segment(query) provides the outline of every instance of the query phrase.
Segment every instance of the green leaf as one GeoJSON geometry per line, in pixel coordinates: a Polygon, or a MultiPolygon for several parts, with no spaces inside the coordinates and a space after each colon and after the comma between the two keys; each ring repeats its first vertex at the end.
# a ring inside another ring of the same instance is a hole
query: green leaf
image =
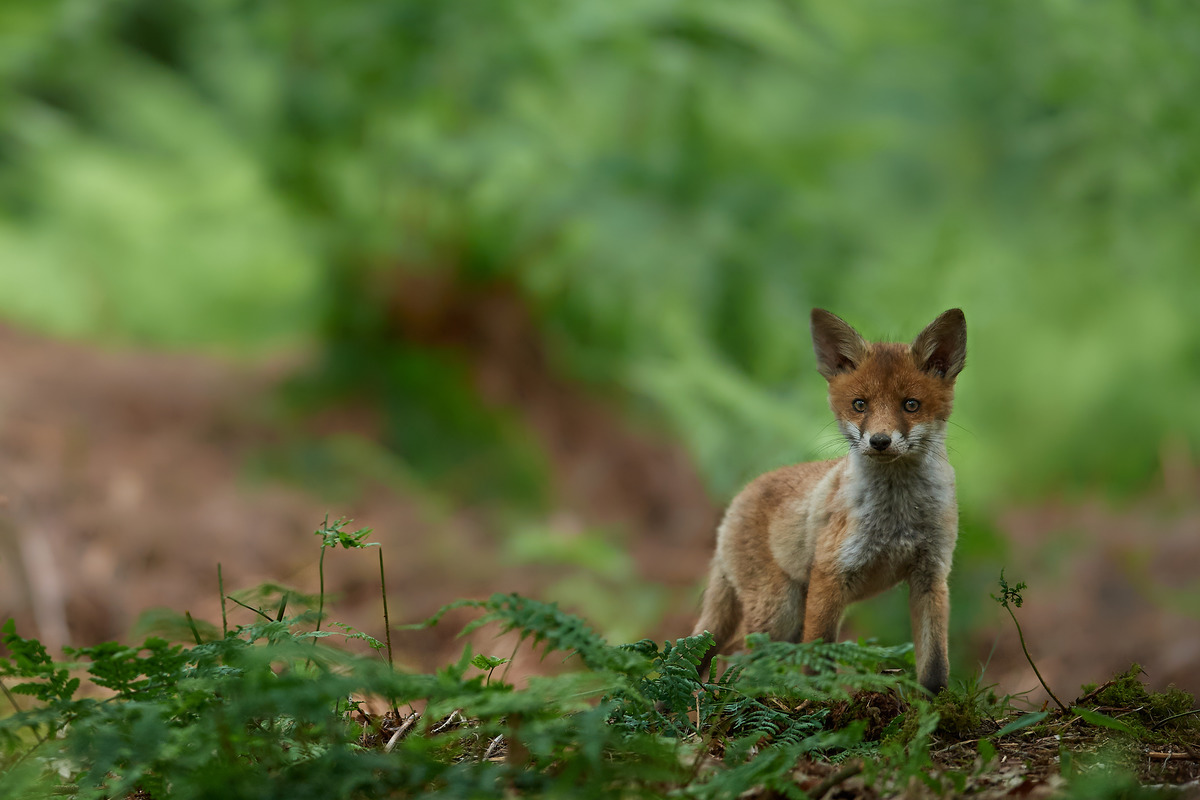
{"type": "Polygon", "coordinates": [[[482,670],[491,670],[508,663],[509,659],[484,655],[482,654],[477,654],[471,660],[472,665],[482,670]]]}
{"type": "Polygon", "coordinates": [[[345,526],[354,520],[344,517],[330,523],[327,514],[322,525],[314,534],[322,537],[322,547],[335,547],[339,545],[346,549],[360,549],[379,545],[379,543],[364,543],[363,539],[374,531],[370,528],[362,528],[352,532],[343,531],[345,526]]]}
{"type": "Polygon", "coordinates": [[[8,649],[11,659],[0,659],[0,676],[38,679],[34,682],[16,684],[10,688],[12,692],[35,697],[44,702],[58,702],[65,703],[71,700],[80,684],[79,678],[71,678],[67,666],[56,665],[41,642],[35,639],[26,639],[15,633],[15,622],[10,617],[0,629],[4,646],[8,649]]]}
{"type": "Polygon", "coordinates": [[[1073,707],[1071,710],[1086,722],[1094,726],[1108,728],[1126,733],[1135,736],[1135,732],[1127,725],[1114,718],[1098,712],[1081,707],[1073,707]]]}
{"type": "Polygon", "coordinates": [[[1020,592],[1028,587],[1025,582],[1018,583],[1014,586],[1009,585],[1004,576],[1004,570],[1002,569],[998,580],[1001,590],[1000,596],[992,595],[992,599],[1004,607],[1008,609],[1010,601],[1015,607],[1020,608],[1023,603],[1023,598],[1020,592]]]}
{"type": "Polygon", "coordinates": [[[1037,724],[1049,716],[1049,712],[1044,711],[1040,711],[1023,715],[1002,728],[994,734],[995,739],[1001,737],[1030,726],[1037,724]]]}

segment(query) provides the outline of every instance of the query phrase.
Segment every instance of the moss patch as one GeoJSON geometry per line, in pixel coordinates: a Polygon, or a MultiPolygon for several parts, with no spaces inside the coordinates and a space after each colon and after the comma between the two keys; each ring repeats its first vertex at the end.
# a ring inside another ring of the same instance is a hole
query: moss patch
{"type": "Polygon", "coordinates": [[[1139,678],[1143,673],[1141,666],[1135,663],[1128,670],[1102,685],[1084,685],[1080,703],[1117,718],[1133,730],[1138,739],[1151,744],[1182,740],[1194,741],[1200,732],[1200,714],[1188,713],[1196,710],[1196,701],[1192,695],[1172,685],[1164,693],[1150,692],[1139,678]]]}

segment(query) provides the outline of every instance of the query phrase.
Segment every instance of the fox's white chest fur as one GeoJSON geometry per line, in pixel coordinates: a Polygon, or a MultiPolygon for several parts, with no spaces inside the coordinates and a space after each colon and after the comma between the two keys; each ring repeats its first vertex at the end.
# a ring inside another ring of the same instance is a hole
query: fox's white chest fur
{"type": "Polygon", "coordinates": [[[874,463],[855,453],[849,454],[847,466],[848,479],[844,487],[848,509],[849,529],[837,555],[842,569],[850,573],[869,571],[874,567],[887,568],[903,574],[918,564],[936,571],[948,571],[955,538],[953,529],[946,526],[946,516],[955,511],[954,473],[943,452],[932,450],[921,455],[919,460],[890,463],[874,463]]]}

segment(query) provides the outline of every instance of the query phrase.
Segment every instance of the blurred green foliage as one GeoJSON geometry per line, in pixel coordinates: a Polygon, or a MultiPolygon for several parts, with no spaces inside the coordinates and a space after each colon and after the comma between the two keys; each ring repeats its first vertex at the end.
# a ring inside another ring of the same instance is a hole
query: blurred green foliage
{"type": "MultiPolygon", "coordinates": [[[[398,270],[452,272],[458,282],[503,282],[528,302],[559,370],[634,399],[686,442],[719,496],[770,465],[839,452],[810,355],[807,309],[824,305],[872,335],[908,339],[945,307],[963,306],[970,326],[969,364],[961,379],[952,446],[966,504],[983,510],[1007,498],[1066,489],[1125,491],[1150,484],[1163,447],[1200,449],[1200,268],[1200,73],[1185,67],[1200,53],[1200,6],[1163,0],[1041,3],[867,0],[852,4],[767,0],[552,1],[298,0],[10,0],[0,7],[0,312],[54,332],[171,344],[255,348],[319,338],[339,362],[358,352],[366,364],[396,345],[389,320],[388,276],[398,270]]],[[[425,452],[446,438],[427,431],[482,431],[503,444],[506,423],[441,400],[435,387],[456,386],[455,372],[410,354],[385,370],[399,389],[397,443],[425,452]]]]}

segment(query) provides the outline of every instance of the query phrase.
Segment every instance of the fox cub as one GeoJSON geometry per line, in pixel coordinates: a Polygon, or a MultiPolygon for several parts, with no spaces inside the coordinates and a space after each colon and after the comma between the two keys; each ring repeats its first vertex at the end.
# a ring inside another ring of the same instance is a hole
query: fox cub
{"type": "Polygon", "coordinates": [[[836,641],[846,606],[907,581],[918,678],[934,694],[946,686],[949,667],[947,645],[948,579],[957,533],[955,477],[947,458],[945,435],[956,378],[965,365],[966,319],[959,308],[942,313],[909,344],[867,342],[847,323],[827,310],[812,310],[811,329],[818,370],[829,383],[829,401],[850,453],[838,459],[787,466],[757,477],[732,500],[721,523],[702,610],[695,632],[711,631],[717,643],[701,664],[703,675],[715,654],[728,646],[739,627],[785,641],[836,641]]]}

